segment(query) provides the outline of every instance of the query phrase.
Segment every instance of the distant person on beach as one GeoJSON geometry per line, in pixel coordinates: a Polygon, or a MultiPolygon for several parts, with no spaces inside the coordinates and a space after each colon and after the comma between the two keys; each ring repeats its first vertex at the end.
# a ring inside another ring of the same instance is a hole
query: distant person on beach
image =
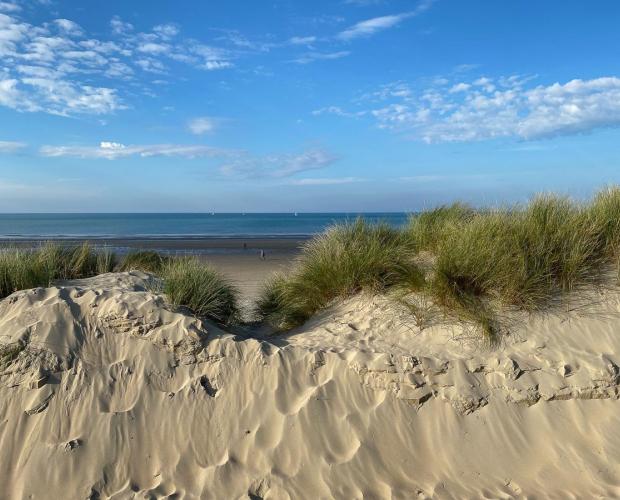
{"type": "Polygon", "coordinates": [[[243,249],[246,250],[247,248],[247,244],[245,241],[243,244],[243,249]]]}
{"type": "Polygon", "coordinates": [[[260,258],[263,260],[265,260],[265,252],[262,248],[260,251],[260,258]]]}

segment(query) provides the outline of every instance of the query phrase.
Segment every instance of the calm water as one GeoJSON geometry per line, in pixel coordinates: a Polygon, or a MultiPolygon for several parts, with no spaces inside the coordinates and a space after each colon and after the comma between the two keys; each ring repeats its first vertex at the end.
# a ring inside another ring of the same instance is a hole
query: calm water
{"type": "Polygon", "coordinates": [[[72,238],[77,237],[100,238],[156,238],[160,237],[173,238],[224,237],[265,237],[308,236],[321,231],[331,224],[355,219],[359,214],[369,221],[384,221],[397,227],[407,221],[407,214],[402,213],[330,214],[289,214],[107,214],[0,214],[0,238],[28,239],[33,238],[72,238]]]}

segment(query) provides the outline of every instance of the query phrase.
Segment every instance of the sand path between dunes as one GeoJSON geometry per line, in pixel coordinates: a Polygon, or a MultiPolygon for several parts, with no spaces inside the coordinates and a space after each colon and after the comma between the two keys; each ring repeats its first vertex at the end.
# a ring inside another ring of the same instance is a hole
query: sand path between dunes
{"type": "Polygon", "coordinates": [[[240,293],[241,306],[245,314],[249,315],[266,281],[275,273],[289,269],[293,264],[297,252],[287,252],[267,251],[264,260],[260,258],[260,254],[254,250],[243,254],[214,254],[200,257],[226,276],[236,286],[240,293]]]}

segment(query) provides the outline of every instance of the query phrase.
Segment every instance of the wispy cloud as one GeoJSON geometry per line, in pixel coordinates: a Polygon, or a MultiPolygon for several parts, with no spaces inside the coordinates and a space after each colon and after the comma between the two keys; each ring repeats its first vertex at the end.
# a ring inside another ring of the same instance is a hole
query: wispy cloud
{"type": "Polygon", "coordinates": [[[327,114],[331,114],[344,117],[361,117],[367,114],[367,111],[359,111],[353,112],[345,111],[342,107],[336,106],[330,106],[318,109],[312,111],[312,115],[317,116],[327,114]]]}
{"type": "Polygon", "coordinates": [[[414,14],[409,12],[396,15],[389,15],[377,17],[359,22],[343,31],[336,36],[341,40],[348,41],[355,39],[355,38],[366,37],[395,26],[414,14]]]}
{"type": "MultiPolygon", "coordinates": [[[[401,82],[385,86],[370,96],[382,104],[362,111],[375,119],[379,127],[409,134],[426,142],[478,141],[506,137],[530,140],[588,132],[599,128],[620,126],[620,77],[605,77],[588,80],[575,79],[568,82],[533,86],[532,79],[515,76],[495,78],[482,76],[468,81],[449,82],[443,80],[434,86],[419,91],[401,82]]],[[[320,111],[345,116],[359,116],[359,111],[355,113],[333,105],[320,111]]]]}
{"type": "Polygon", "coordinates": [[[313,43],[317,41],[317,37],[315,36],[296,36],[289,39],[289,43],[293,45],[308,45],[313,43]]]}
{"type": "Polygon", "coordinates": [[[0,141],[0,153],[13,153],[22,149],[26,147],[26,144],[22,142],[4,141],[0,141]]]}
{"type": "Polygon", "coordinates": [[[337,36],[338,39],[345,41],[350,41],[357,38],[370,36],[385,30],[396,26],[406,19],[417,16],[429,9],[436,0],[422,0],[414,10],[393,15],[387,15],[373,18],[361,21],[340,32],[337,36]]]}
{"type": "Polygon", "coordinates": [[[364,182],[366,179],[355,177],[343,177],[341,178],[311,178],[295,179],[288,182],[288,184],[300,186],[315,186],[336,185],[349,184],[353,183],[364,182]]]}
{"type": "Polygon", "coordinates": [[[11,2],[0,1],[0,12],[17,12],[21,10],[21,8],[18,4],[11,2]]]}
{"type": "Polygon", "coordinates": [[[50,157],[69,157],[85,159],[104,159],[113,160],[131,157],[141,157],[145,158],[158,156],[173,157],[179,157],[191,159],[209,157],[223,157],[231,152],[209,146],[197,145],[160,144],[144,145],[127,145],[120,143],[104,141],[97,146],[43,146],[40,151],[43,156],[50,157]]]}
{"type": "Polygon", "coordinates": [[[189,121],[188,126],[189,131],[196,135],[201,135],[212,132],[216,129],[218,121],[217,119],[210,117],[198,117],[189,121]]]}
{"type": "Polygon", "coordinates": [[[127,145],[119,142],[103,141],[98,146],[71,145],[47,145],[40,148],[40,154],[45,157],[56,158],[63,158],[116,160],[135,157],[141,158],[162,157],[174,157],[189,160],[197,160],[203,158],[215,159],[213,166],[217,168],[223,178],[247,179],[274,178],[286,178],[302,172],[325,168],[337,161],[339,157],[323,149],[314,149],[295,154],[273,154],[262,156],[255,156],[245,151],[232,149],[225,149],[204,145],[159,144],[139,145],[127,145]]]}
{"type": "Polygon", "coordinates": [[[270,155],[258,158],[245,156],[241,156],[221,166],[220,171],[223,175],[242,178],[258,178],[265,177],[278,178],[287,177],[301,172],[325,168],[337,161],[339,157],[325,150],[320,149],[316,149],[297,154],[282,154],[270,155]]]}
{"type": "Polygon", "coordinates": [[[348,51],[339,51],[335,52],[324,53],[318,52],[308,52],[291,61],[298,64],[308,64],[317,61],[326,60],[330,60],[339,59],[347,56],[351,53],[348,51]]]}

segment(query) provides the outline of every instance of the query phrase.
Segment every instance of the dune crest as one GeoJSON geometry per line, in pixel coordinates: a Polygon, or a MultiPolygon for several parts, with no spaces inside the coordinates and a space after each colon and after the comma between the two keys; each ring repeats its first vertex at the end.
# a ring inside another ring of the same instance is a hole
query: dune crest
{"type": "Polygon", "coordinates": [[[18,292],[0,302],[0,343],[4,346],[0,363],[0,482],[3,498],[267,498],[390,498],[525,497],[543,491],[556,498],[620,495],[620,372],[619,295],[603,294],[579,312],[520,318],[500,349],[487,349],[465,339],[458,325],[438,324],[419,331],[385,299],[358,296],[324,312],[294,333],[266,341],[243,339],[167,306],[163,297],[152,291],[150,275],[131,271],[18,292]]]}

